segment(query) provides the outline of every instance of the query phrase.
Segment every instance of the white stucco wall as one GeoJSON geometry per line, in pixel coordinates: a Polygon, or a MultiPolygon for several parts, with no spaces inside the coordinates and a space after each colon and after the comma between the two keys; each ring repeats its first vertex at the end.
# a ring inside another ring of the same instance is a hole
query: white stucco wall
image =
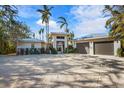
{"type": "MultiPolygon", "coordinates": [[[[17,47],[18,48],[31,48],[31,44],[33,43],[25,42],[18,42],[17,47]]],[[[41,48],[41,43],[34,43],[34,47],[37,48],[41,48]]]]}
{"type": "Polygon", "coordinates": [[[118,48],[121,48],[121,44],[120,41],[114,41],[114,55],[117,56],[117,52],[118,48]]]}
{"type": "Polygon", "coordinates": [[[93,42],[89,42],[89,53],[90,55],[94,55],[94,43],[93,42]]]}
{"type": "Polygon", "coordinates": [[[17,47],[18,48],[31,48],[31,43],[25,43],[27,42],[21,43],[23,42],[18,42],[17,47]]]}

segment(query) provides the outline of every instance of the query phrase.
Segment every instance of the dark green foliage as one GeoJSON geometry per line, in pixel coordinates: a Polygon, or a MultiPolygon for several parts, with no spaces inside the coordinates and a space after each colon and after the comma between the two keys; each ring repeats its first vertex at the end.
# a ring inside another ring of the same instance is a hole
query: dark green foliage
{"type": "Polygon", "coordinates": [[[106,5],[104,11],[104,13],[106,13],[110,15],[110,17],[106,22],[106,28],[109,29],[110,33],[109,33],[111,37],[113,37],[115,39],[120,40],[124,39],[124,6],[122,5],[117,6],[119,5],[111,5],[113,6],[106,5]]]}
{"type": "Polygon", "coordinates": [[[34,48],[32,48],[34,47],[30,48],[30,54],[34,54],[34,48]]]}
{"type": "Polygon", "coordinates": [[[120,48],[118,48],[117,53],[118,56],[120,57],[124,57],[124,49],[120,48]]]}
{"type": "Polygon", "coordinates": [[[24,38],[29,37],[29,33],[30,31],[26,24],[23,23],[17,20],[18,12],[17,8],[15,6],[5,5],[1,5],[0,8],[0,54],[4,54],[13,53],[16,51],[16,40],[19,38],[24,38]]]}
{"type": "Polygon", "coordinates": [[[44,54],[45,52],[45,48],[41,48],[40,50],[41,54],[44,54]]]}
{"type": "Polygon", "coordinates": [[[64,51],[64,53],[76,53],[76,51],[77,49],[72,46],[68,46],[68,50],[67,47],[64,51]]]}
{"type": "Polygon", "coordinates": [[[57,54],[57,50],[55,48],[51,47],[50,48],[51,54],[57,54]]]}

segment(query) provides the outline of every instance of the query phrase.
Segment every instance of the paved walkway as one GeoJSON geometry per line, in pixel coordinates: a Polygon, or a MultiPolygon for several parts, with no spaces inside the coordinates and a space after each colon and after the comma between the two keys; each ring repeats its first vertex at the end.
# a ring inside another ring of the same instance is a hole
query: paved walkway
{"type": "Polygon", "coordinates": [[[78,54],[64,54],[62,55],[37,55],[17,56],[1,56],[0,59],[0,87],[48,87],[52,88],[57,87],[76,87],[74,88],[81,87],[124,87],[124,60],[120,58],[113,57],[107,56],[93,56],[78,54]]]}

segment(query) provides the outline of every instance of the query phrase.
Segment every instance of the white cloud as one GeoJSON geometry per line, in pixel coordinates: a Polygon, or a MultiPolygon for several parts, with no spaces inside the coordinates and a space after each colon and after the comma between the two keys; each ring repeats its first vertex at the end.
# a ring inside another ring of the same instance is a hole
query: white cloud
{"type": "Polygon", "coordinates": [[[74,26],[73,30],[75,31],[76,37],[80,37],[84,35],[98,33],[107,33],[106,29],[105,28],[105,23],[107,19],[108,18],[103,18],[102,11],[104,7],[102,6],[76,6],[72,8],[70,12],[74,17],[75,20],[77,21],[74,26]]]}
{"type": "MultiPolygon", "coordinates": [[[[54,20],[50,20],[49,23],[49,32],[61,32],[62,30],[60,28],[59,24],[56,24],[58,23],[54,20]]],[[[37,24],[45,29],[45,24],[41,22],[43,21],[40,19],[35,23],[37,24]]],[[[43,34],[46,36],[46,33],[43,34]]],[[[47,38],[45,37],[44,37],[45,39],[47,38]]]]}
{"type": "MultiPolygon", "coordinates": [[[[60,30],[59,25],[55,22],[57,21],[51,20],[49,22],[49,28],[50,32],[59,32],[60,30]]],[[[42,27],[45,27],[45,24],[41,22],[43,21],[40,19],[39,19],[36,23],[42,27]]]]}

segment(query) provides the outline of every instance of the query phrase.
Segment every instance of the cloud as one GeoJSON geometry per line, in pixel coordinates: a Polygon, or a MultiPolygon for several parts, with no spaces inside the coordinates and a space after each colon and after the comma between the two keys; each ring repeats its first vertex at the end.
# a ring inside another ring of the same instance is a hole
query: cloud
{"type": "MultiPolygon", "coordinates": [[[[60,32],[64,30],[60,29],[59,24],[58,25],[56,21],[51,19],[49,22],[49,32],[60,32]]],[[[40,19],[37,21],[36,20],[36,24],[44,28],[45,29],[45,24],[41,22],[43,21],[40,19]]],[[[43,34],[46,36],[46,33],[43,34]]],[[[45,37],[44,37],[45,39],[47,38],[45,37]]],[[[47,30],[45,30],[45,31],[46,31],[47,30]]]]}
{"type": "MultiPolygon", "coordinates": [[[[60,30],[59,26],[56,22],[55,20],[50,20],[49,23],[49,28],[50,32],[59,32],[60,30]]],[[[45,27],[45,23],[42,23],[42,20],[40,18],[36,23],[42,27],[45,27]]]]}
{"type": "Polygon", "coordinates": [[[104,18],[103,15],[103,13],[102,12],[104,7],[102,6],[75,6],[71,9],[70,13],[74,16],[74,18],[76,21],[74,26],[73,29],[75,31],[76,37],[79,37],[89,34],[107,33],[106,29],[105,28],[105,23],[107,19],[108,18],[104,18]]]}

